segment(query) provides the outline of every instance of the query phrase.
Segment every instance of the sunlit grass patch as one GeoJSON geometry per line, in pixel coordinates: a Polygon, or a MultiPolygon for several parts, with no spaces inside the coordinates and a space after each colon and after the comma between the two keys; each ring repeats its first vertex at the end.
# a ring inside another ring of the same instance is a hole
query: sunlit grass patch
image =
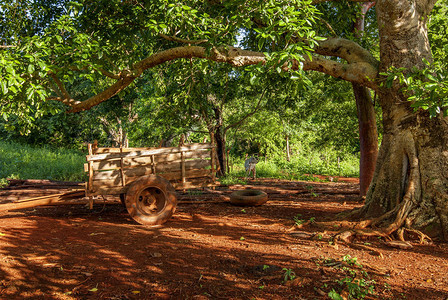
{"type": "Polygon", "coordinates": [[[54,149],[43,147],[34,147],[17,143],[0,141],[0,178],[31,179],[43,179],[69,181],[81,181],[85,180],[85,174],[83,169],[83,165],[85,161],[85,154],[76,150],[58,149],[54,149]]]}

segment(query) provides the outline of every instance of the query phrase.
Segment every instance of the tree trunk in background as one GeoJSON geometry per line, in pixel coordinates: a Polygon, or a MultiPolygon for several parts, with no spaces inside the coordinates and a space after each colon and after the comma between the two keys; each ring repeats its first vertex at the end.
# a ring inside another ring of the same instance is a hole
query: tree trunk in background
{"type": "MultiPolygon", "coordinates": [[[[401,94],[399,85],[395,84],[392,88],[381,88],[377,94],[383,113],[384,134],[373,179],[368,192],[365,204],[361,211],[361,216],[367,218],[376,218],[369,221],[372,226],[381,225],[384,234],[389,234],[403,227],[421,230],[431,236],[435,236],[448,240],[448,119],[441,114],[431,119],[427,111],[414,112],[406,98],[401,94]]],[[[380,53],[381,57],[380,72],[386,72],[391,65],[400,68],[425,67],[423,59],[432,61],[426,26],[427,19],[432,6],[430,1],[410,1],[388,0],[377,2],[376,6],[380,38],[380,53]]]]}
{"type": "Polygon", "coordinates": [[[290,148],[289,139],[289,135],[286,135],[286,158],[289,163],[290,160],[290,148]]]}
{"type": "Polygon", "coordinates": [[[366,196],[370,184],[372,180],[375,169],[376,162],[378,154],[378,135],[376,123],[376,116],[369,89],[358,84],[352,83],[353,90],[356,101],[357,109],[360,144],[360,170],[359,174],[360,188],[360,196],[366,196]]]}
{"type": "Polygon", "coordinates": [[[218,173],[219,176],[223,176],[227,173],[226,166],[226,141],[225,136],[222,132],[222,128],[220,127],[216,127],[214,134],[215,135],[216,151],[218,157],[218,161],[220,169],[218,173]]]}
{"type": "Polygon", "coordinates": [[[215,118],[215,124],[209,128],[210,135],[214,134],[212,140],[214,140],[216,147],[217,158],[219,166],[218,176],[223,176],[227,173],[226,152],[226,133],[223,124],[222,112],[220,108],[214,108],[215,118]]]}
{"type": "MultiPolygon", "coordinates": [[[[357,108],[358,122],[360,142],[360,168],[359,172],[360,192],[360,196],[366,196],[368,189],[373,177],[378,153],[378,135],[376,123],[376,116],[369,89],[356,83],[352,83],[353,90],[357,108]]],[[[361,4],[361,15],[354,21],[354,33],[356,37],[360,38],[364,35],[365,21],[365,15],[370,8],[374,6],[374,2],[366,2],[361,4]]]]}

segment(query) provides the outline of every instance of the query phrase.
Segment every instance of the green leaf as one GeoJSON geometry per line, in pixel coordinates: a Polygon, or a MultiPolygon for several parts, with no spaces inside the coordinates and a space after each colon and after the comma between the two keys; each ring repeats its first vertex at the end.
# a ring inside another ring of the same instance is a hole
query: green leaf
{"type": "Polygon", "coordinates": [[[259,38],[258,42],[258,46],[259,50],[262,50],[265,40],[265,38],[259,38]]]}
{"type": "Polygon", "coordinates": [[[425,88],[429,90],[435,90],[438,86],[438,84],[436,83],[429,83],[425,85],[425,88]]]}
{"type": "Polygon", "coordinates": [[[7,94],[8,92],[8,87],[6,81],[1,81],[1,85],[3,94],[7,94]]]}
{"type": "Polygon", "coordinates": [[[254,74],[250,79],[250,84],[253,85],[254,85],[257,79],[257,78],[254,74]]]}
{"type": "Polygon", "coordinates": [[[328,297],[333,300],[344,300],[344,298],[338,293],[333,289],[328,293],[328,297]]]}

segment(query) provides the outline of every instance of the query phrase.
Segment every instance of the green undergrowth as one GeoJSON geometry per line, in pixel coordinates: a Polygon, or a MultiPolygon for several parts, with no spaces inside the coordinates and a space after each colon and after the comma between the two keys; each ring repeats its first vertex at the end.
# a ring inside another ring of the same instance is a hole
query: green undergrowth
{"type": "MultiPolygon", "coordinates": [[[[0,185],[5,184],[6,178],[23,179],[44,179],[68,181],[83,181],[87,179],[83,169],[85,161],[85,152],[61,148],[35,147],[19,143],[0,141],[0,185]]],[[[336,176],[349,177],[359,177],[359,158],[355,155],[346,155],[338,161],[336,154],[329,154],[323,155],[317,152],[294,157],[288,162],[285,158],[274,157],[269,159],[261,158],[256,166],[257,178],[271,178],[291,180],[322,181],[329,180],[316,178],[312,174],[324,175],[328,177],[335,177],[333,180],[337,181],[336,176]]],[[[231,159],[231,170],[228,175],[219,179],[222,184],[247,184],[243,159],[231,159]]]]}
{"type": "Polygon", "coordinates": [[[5,184],[7,178],[18,179],[43,179],[67,181],[85,181],[85,175],[83,165],[85,162],[85,153],[76,150],[60,149],[55,149],[43,147],[34,147],[17,143],[11,142],[0,141],[0,185],[5,184]]]}
{"type": "MultiPolygon", "coordinates": [[[[333,181],[337,181],[337,177],[359,177],[359,157],[355,155],[346,155],[343,159],[339,158],[339,164],[336,155],[323,157],[317,153],[312,153],[306,156],[293,157],[289,162],[285,159],[279,158],[275,158],[268,160],[261,158],[256,167],[256,178],[271,178],[291,180],[316,181],[325,181],[329,179],[320,179],[312,175],[324,175],[328,178],[333,177],[333,181]]],[[[224,177],[220,178],[221,184],[246,184],[246,175],[244,167],[244,161],[240,159],[233,159],[230,172],[224,177]]]]}

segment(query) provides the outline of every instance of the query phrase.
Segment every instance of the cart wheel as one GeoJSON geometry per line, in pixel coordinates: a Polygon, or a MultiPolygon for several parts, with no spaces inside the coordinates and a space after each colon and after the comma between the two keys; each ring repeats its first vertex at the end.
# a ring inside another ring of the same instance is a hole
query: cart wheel
{"type": "Polygon", "coordinates": [[[265,192],[258,190],[252,189],[248,189],[246,190],[241,190],[233,192],[230,196],[230,202],[235,205],[248,206],[256,206],[261,205],[267,202],[268,198],[268,196],[265,192]]]}
{"type": "Polygon", "coordinates": [[[174,189],[168,180],[156,175],[150,175],[146,176],[143,176],[132,183],[127,191],[125,204],[129,214],[137,222],[144,225],[155,225],[162,224],[170,218],[176,209],[177,202],[174,189]]]}

